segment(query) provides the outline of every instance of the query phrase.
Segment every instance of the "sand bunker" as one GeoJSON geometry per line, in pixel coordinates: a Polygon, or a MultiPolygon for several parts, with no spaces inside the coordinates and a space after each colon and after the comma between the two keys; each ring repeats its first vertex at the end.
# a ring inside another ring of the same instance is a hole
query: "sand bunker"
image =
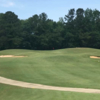
{"type": "Polygon", "coordinates": [[[95,58],[95,59],[99,58],[100,60],[100,56],[90,56],[90,58],[95,58]]]}
{"type": "Polygon", "coordinates": [[[4,58],[11,57],[27,57],[25,56],[21,56],[9,55],[0,55],[0,58],[4,58]]]}

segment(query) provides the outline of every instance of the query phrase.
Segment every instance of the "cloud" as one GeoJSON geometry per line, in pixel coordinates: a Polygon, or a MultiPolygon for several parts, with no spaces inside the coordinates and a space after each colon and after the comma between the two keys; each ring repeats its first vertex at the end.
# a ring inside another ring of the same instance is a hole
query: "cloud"
{"type": "Polygon", "coordinates": [[[1,5],[4,7],[13,7],[15,4],[12,2],[8,2],[4,4],[1,5]]]}
{"type": "Polygon", "coordinates": [[[0,6],[5,7],[12,7],[16,4],[14,2],[5,0],[0,0],[0,6]]]}

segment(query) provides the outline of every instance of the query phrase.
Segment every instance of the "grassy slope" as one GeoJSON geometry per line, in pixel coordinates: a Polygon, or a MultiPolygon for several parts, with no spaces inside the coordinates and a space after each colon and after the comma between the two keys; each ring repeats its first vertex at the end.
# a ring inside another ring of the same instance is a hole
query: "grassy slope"
{"type": "Polygon", "coordinates": [[[93,94],[79,93],[69,92],[53,91],[44,90],[32,89],[28,89],[11,86],[5,85],[0,84],[0,100],[100,100],[100,94],[93,94]]]}
{"type": "Polygon", "coordinates": [[[49,85],[69,87],[76,87],[95,88],[99,88],[100,90],[100,64],[99,59],[90,59],[89,56],[94,55],[100,56],[100,50],[94,49],[84,48],[78,49],[80,48],[76,48],[72,49],[67,49],[48,51],[41,51],[23,50],[10,50],[0,51],[0,52],[1,55],[5,54],[25,55],[29,57],[21,58],[0,58],[0,75],[9,78],[24,81],[38,83],[49,85]]]}

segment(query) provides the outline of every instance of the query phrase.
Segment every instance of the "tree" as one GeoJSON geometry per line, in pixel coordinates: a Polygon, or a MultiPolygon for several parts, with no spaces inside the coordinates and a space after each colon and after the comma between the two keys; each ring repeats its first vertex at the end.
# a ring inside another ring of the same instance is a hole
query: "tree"
{"type": "Polygon", "coordinates": [[[75,32],[75,28],[74,30],[75,26],[75,20],[74,22],[75,17],[75,9],[70,9],[67,15],[66,14],[64,18],[66,23],[65,26],[65,30],[69,32],[74,34],[75,32]]]}
{"type": "Polygon", "coordinates": [[[70,22],[72,22],[74,20],[75,16],[75,9],[70,9],[67,15],[65,15],[64,19],[65,17],[65,21],[70,22]]]}
{"type": "Polygon", "coordinates": [[[83,32],[83,31],[84,25],[83,27],[84,23],[83,25],[84,21],[84,10],[82,8],[78,8],[76,11],[75,26],[76,30],[78,30],[82,32],[83,32]]]}
{"type": "Polygon", "coordinates": [[[2,17],[0,25],[1,30],[0,33],[1,38],[0,39],[5,38],[7,38],[3,40],[5,40],[3,44],[5,43],[6,45],[4,49],[13,48],[19,48],[20,42],[21,42],[20,35],[20,20],[19,20],[17,15],[16,15],[12,12],[11,11],[7,11],[6,13],[2,15],[2,17]]]}

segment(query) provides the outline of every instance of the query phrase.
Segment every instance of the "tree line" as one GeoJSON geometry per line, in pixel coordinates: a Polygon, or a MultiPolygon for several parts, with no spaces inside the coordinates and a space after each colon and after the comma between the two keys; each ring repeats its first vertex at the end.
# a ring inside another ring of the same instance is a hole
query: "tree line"
{"type": "Polygon", "coordinates": [[[25,49],[44,50],[48,50],[66,48],[79,47],[83,47],[100,48],[100,11],[96,9],[94,10],[88,8],[85,10],[81,8],[78,8],[76,11],[73,7],[73,9],[70,9],[67,14],[63,17],[60,17],[58,22],[57,20],[57,22],[50,19],[48,17],[46,13],[42,13],[38,15],[36,14],[31,17],[27,18],[29,19],[23,20],[19,19],[17,15],[14,12],[8,11],[5,13],[0,13],[0,50],[9,49],[25,49]]]}

